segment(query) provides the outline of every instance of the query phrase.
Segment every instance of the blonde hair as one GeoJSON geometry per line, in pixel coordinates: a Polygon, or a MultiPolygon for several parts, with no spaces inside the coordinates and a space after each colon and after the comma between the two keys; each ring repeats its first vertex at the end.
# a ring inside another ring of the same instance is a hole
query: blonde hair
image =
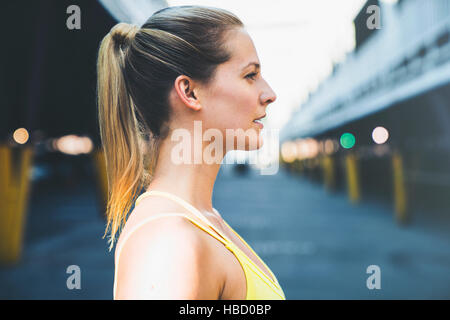
{"type": "Polygon", "coordinates": [[[229,60],[231,56],[224,45],[227,31],[237,27],[243,27],[243,23],[233,14],[223,9],[201,6],[178,6],[165,8],[156,12],[140,27],[125,23],[117,23],[102,40],[98,51],[97,72],[97,98],[100,134],[105,156],[108,181],[108,198],[106,210],[107,223],[104,237],[110,229],[109,250],[113,247],[117,234],[126,222],[127,215],[141,189],[150,183],[157,160],[160,142],[168,135],[168,123],[171,113],[168,101],[168,95],[177,76],[183,74],[205,84],[211,80],[218,65],[229,60]]]}

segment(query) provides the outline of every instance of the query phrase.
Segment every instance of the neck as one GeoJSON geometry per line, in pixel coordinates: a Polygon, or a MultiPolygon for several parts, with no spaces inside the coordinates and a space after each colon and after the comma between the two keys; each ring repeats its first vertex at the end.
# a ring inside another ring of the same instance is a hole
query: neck
{"type": "MultiPolygon", "coordinates": [[[[212,197],[213,189],[217,175],[220,169],[221,163],[216,163],[208,164],[202,159],[201,163],[197,164],[193,161],[194,158],[193,147],[191,152],[192,160],[188,163],[176,164],[172,158],[172,150],[180,143],[167,138],[160,144],[157,163],[153,173],[153,178],[147,189],[148,190],[166,191],[178,196],[187,201],[196,208],[202,212],[213,212],[212,197]]],[[[204,145],[201,150],[204,150],[204,145]]]]}

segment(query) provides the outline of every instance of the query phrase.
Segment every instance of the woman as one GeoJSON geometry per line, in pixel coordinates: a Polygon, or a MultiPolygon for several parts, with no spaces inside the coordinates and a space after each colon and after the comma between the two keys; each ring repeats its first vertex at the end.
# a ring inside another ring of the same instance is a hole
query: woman
{"type": "Polygon", "coordinates": [[[267,106],[277,98],[275,94],[260,74],[258,57],[254,46],[241,21],[230,12],[216,8],[197,6],[180,6],[165,8],[153,14],[141,28],[123,23],[114,26],[100,45],[98,60],[98,101],[101,136],[106,158],[110,193],[107,211],[108,222],[105,234],[111,228],[110,251],[120,230],[120,234],[115,251],[114,299],[286,299],[276,278],[267,266],[248,245],[222,218],[212,204],[213,186],[224,155],[231,150],[250,150],[261,147],[260,125],[254,121],[265,116],[267,106]],[[195,136],[199,123],[202,135],[209,130],[216,134],[210,140],[184,144],[182,162],[177,154],[180,132],[195,136]],[[211,150],[212,143],[216,161],[204,161],[204,154],[211,150]],[[238,133],[226,144],[226,129],[235,129],[238,133]],[[147,190],[137,198],[130,216],[125,218],[142,186],[147,190]]]}

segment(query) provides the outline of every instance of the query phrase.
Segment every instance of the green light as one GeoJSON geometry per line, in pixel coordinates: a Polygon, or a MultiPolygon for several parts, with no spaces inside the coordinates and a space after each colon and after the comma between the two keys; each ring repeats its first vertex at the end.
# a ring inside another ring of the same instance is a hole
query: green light
{"type": "Polygon", "coordinates": [[[355,144],[355,137],[353,134],[349,133],[345,133],[343,134],[342,134],[340,139],[340,143],[343,148],[348,149],[352,148],[355,144]]]}

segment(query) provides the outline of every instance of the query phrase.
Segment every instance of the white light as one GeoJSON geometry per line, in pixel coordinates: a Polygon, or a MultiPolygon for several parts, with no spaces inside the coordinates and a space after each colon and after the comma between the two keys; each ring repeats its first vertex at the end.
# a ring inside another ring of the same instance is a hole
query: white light
{"type": "Polygon", "coordinates": [[[372,133],[372,138],[376,144],[382,144],[384,143],[388,140],[389,136],[389,133],[387,129],[383,127],[379,126],[374,129],[372,133]]]}
{"type": "Polygon", "coordinates": [[[88,137],[82,137],[74,135],[68,135],[54,140],[53,145],[54,149],[66,154],[73,155],[86,154],[91,152],[93,148],[93,144],[92,140],[88,137]]]}

